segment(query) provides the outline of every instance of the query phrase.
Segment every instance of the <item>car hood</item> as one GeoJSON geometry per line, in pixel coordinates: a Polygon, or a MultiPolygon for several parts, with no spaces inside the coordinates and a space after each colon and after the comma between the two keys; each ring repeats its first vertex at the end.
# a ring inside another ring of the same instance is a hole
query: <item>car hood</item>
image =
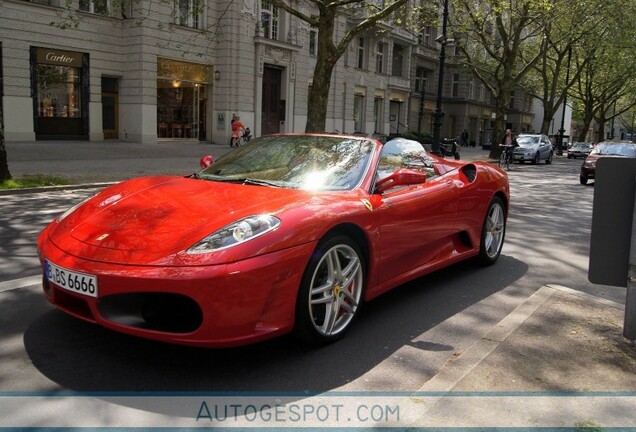
{"type": "Polygon", "coordinates": [[[165,262],[166,258],[183,252],[202,239],[217,230],[242,218],[257,214],[277,214],[305,204],[313,196],[309,192],[297,190],[206,181],[189,178],[173,177],[149,177],[124,182],[103,191],[55,226],[50,232],[50,239],[66,253],[93,260],[131,264],[154,264],[165,262]]]}
{"type": "Polygon", "coordinates": [[[520,151],[525,151],[536,150],[539,148],[539,144],[527,144],[525,145],[521,145],[518,147],[516,148],[520,151]]]}

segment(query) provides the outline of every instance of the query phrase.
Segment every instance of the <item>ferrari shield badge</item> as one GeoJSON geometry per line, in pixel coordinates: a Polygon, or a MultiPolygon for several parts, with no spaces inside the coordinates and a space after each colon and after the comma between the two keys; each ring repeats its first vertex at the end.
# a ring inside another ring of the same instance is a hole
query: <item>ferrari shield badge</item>
{"type": "Polygon", "coordinates": [[[362,202],[369,211],[373,211],[374,209],[372,204],[369,200],[365,199],[361,199],[362,202]]]}

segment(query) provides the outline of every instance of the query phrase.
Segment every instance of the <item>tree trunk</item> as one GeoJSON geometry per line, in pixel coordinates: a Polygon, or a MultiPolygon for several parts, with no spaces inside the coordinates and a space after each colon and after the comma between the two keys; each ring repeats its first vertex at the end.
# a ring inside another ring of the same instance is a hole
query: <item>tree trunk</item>
{"type": "Polygon", "coordinates": [[[305,132],[326,132],[326,120],[331,79],[335,66],[342,53],[340,53],[334,44],[333,39],[335,20],[335,11],[328,8],[324,8],[320,10],[321,19],[318,31],[318,46],[316,64],[311,86],[308,93],[307,118],[307,122],[305,132]]]}
{"type": "Polygon", "coordinates": [[[332,74],[335,66],[335,62],[323,61],[318,57],[311,88],[309,89],[308,102],[308,109],[307,122],[305,132],[326,132],[326,118],[329,98],[329,94],[332,74]]]}
{"type": "Polygon", "coordinates": [[[3,182],[12,178],[8,166],[7,154],[5,145],[4,134],[3,113],[0,107],[0,182],[3,182]]]}

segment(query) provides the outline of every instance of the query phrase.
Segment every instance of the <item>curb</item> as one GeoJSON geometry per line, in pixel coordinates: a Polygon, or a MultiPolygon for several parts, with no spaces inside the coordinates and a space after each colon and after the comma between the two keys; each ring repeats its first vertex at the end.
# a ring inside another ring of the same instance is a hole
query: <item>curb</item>
{"type": "Polygon", "coordinates": [[[16,195],[47,192],[52,191],[75,190],[105,187],[111,185],[118,183],[120,183],[116,181],[110,182],[91,183],[71,185],[65,185],[49,186],[25,188],[5,189],[0,189],[0,196],[12,195],[16,195]]]}

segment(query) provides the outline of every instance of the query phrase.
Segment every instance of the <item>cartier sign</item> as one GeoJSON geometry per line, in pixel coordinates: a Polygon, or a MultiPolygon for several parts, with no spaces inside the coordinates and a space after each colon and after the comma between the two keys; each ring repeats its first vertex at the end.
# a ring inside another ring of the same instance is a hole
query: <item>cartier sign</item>
{"type": "Polygon", "coordinates": [[[37,63],[42,64],[55,65],[59,66],[82,67],[82,61],[83,55],[82,53],[60,50],[53,49],[37,48],[37,63]]]}

